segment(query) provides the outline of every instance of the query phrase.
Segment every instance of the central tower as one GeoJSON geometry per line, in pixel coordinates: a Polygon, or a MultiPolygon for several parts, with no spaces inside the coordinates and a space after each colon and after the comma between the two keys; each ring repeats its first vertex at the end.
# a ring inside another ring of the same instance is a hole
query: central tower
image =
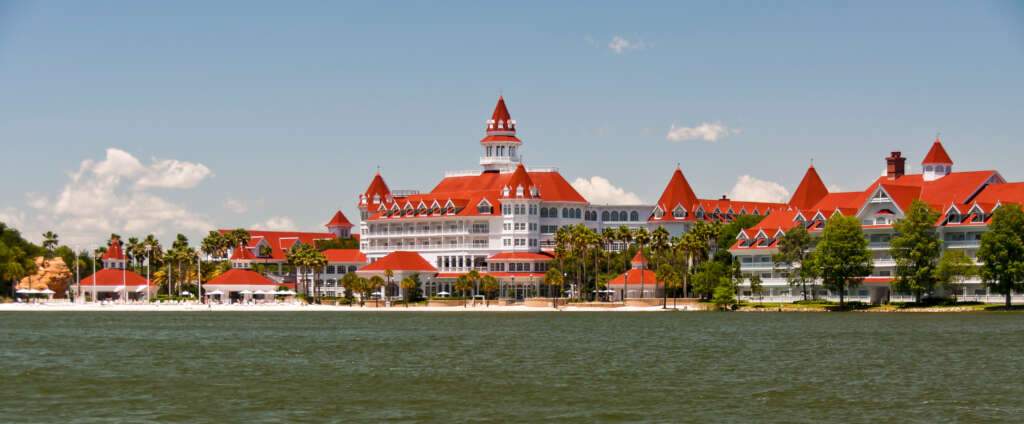
{"type": "Polygon", "coordinates": [[[486,123],[486,135],[480,142],[484,153],[480,160],[480,164],[485,171],[498,172],[505,172],[512,171],[520,162],[519,149],[522,143],[516,136],[516,121],[511,118],[502,96],[500,95],[491,118],[486,123]]]}

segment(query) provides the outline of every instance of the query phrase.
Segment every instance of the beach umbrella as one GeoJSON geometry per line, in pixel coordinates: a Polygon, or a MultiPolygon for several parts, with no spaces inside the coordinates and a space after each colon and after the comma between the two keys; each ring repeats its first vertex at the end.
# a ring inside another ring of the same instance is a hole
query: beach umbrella
{"type": "Polygon", "coordinates": [[[134,291],[135,293],[139,293],[145,291],[146,287],[147,286],[143,286],[145,285],[137,287],[134,291]]]}
{"type": "Polygon", "coordinates": [[[253,293],[259,295],[264,295],[268,293],[262,290],[258,290],[253,293]]]}
{"type": "Polygon", "coordinates": [[[45,294],[49,295],[51,294],[55,294],[56,292],[48,288],[40,291],[38,292],[41,294],[45,294]]]}
{"type": "Polygon", "coordinates": [[[436,293],[440,296],[449,296],[450,294],[450,293],[446,291],[443,291],[436,293]]]}
{"type": "Polygon", "coordinates": [[[285,290],[287,291],[281,291],[275,292],[276,295],[289,296],[295,295],[298,294],[294,291],[290,290],[285,290]]]}
{"type": "Polygon", "coordinates": [[[31,289],[19,289],[15,292],[18,294],[30,294],[34,291],[31,289]]]}
{"type": "Polygon", "coordinates": [[[212,292],[208,292],[207,295],[213,296],[214,295],[221,295],[225,294],[223,292],[219,290],[216,290],[212,292]]]}
{"type": "Polygon", "coordinates": [[[245,295],[249,295],[253,294],[253,292],[249,290],[244,290],[239,293],[245,295]]]}
{"type": "Polygon", "coordinates": [[[191,293],[188,291],[183,291],[179,294],[182,296],[191,296],[191,293]]]}

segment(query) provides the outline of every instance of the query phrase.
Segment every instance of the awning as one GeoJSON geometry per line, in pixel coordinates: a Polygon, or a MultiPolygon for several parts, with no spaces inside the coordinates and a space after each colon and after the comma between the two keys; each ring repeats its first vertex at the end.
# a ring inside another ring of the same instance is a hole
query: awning
{"type": "Polygon", "coordinates": [[[206,293],[209,296],[217,295],[221,295],[225,294],[223,292],[219,290],[215,290],[215,291],[206,293]]]}

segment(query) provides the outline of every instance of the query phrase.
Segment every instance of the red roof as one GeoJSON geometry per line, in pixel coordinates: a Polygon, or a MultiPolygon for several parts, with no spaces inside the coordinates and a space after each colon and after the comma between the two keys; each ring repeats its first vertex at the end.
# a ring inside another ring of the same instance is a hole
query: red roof
{"type": "Polygon", "coordinates": [[[1000,203],[1011,203],[1024,204],[1024,182],[992,184],[987,186],[974,198],[974,202],[991,204],[1000,203]]]}
{"type": "Polygon", "coordinates": [[[258,259],[252,252],[249,247],[238,247],[233,250],[230,260],[256,260],[258,259]]]}
{"type": "Polygon", "coordinates": [[[507,142],[520,143],[521,141],[515,137],[516,125],[514,120],[512,120],[502,96],[500,96],[491,117],[487,122],[486,130],[487,136],[480,143],[501,142],[507,142]]]}
{"type": "Polygon", "coordinates": [[[546,262],[554,259],[553,255],[543,252],[539,253],[527,252],[500,252],[489,257],[487,261],[541,261],[546,262]]]}
{"type": "Polygon", "coordinates": [[[922,164],[953,164],[952,160],[944,148],[939,138],[936,138],[930,149],[922,161],[922,164]]]}
{"type": "Polygon", "coordinates": [[[533,183],[523,164],[520,163],[505,184],[503,189],[508,188],[508,195],[502,197],[511,198],[516,198],[520,197],[525,198],[534,198],[532,192],[535,188],[533,183]],[[520,189],[523,192],[520,194],[520,189]]]}
{"type": "Polygon", "coordinates": [[[125,258],[121,245],[120,240],[116,238],[112,238],[109,244],[107,249],[100,259],[105,260],[124,260],[125,258]]]}
{"type": "Polygon", "coordinates": [[[789,205],[803,209],[809,209],[830,193],[828,191],[812,164],[807,170],[802,180],[789,201],[789,205]]]}
{"type": "Polygon", "coordinates": [[[338,210],[331,219],[326,225],[327,228],[333,228],[338,227],[351,228],[353,225],[342,212],[338,210]]]}
{"type": "Polygon", "coordinates": [[[367,263],[368,261],[366,256],[357,249],[329,249],[322,252],[327,259],[327,262],[332,263],[367,263]]]}
{"type": "Polygon", "coordinates": [[[634,257],[632,258],[631,263],[635,265],[643,264],[647,264],[648,262],[647,258],[644,256],[642,250],[638,250],[634,257]]]}
{"type": "Polygon", "coordinates": [[[139,286],[147,284],[147,280],[142,276],[132,271],[112,268],[106,268],[98,271],[94,274],[81,280],[81,286],[122,286],[122,282],[127,286],[139,286]]]}
{"type": "Polygon", "coordinates": [[[630,286],[640,286],[642,281],[645,286],[662,286],[661,282],[657,280],[656,273],[647,269],[631,269],[625,273],[621,274],[608,282],[608,286],[620,286],[627,284],[630,286]]]}
{"type": "MultiPolygon", "coordinates": [[[[283,261],[287,259],[286,251],[299,242],[309,245],[315,246],[316,240],[332,240],[336,238],[333,233],[311,232],[275,231],[252,230],[248,230],[251,237],[248,247],[255,248],[262,242],[266,242],[271,249],[271,256],[268,258],[256,258],[274,261],[283,261]]],[[[229,230],[222,229],[218,230],[223,234],[233,230],[229,230]]]]}
{"type": "Polygon", "coordinates": [[[387,270],[398,271],[408,271],[437,272],[437,269],[429,263],[418,253],[409,251],[395,251],[358,270],[357,272],[379,272],[387,270]]]}
{"type": "Polygon", "coordinates": [[[363,194],[363,201],[368,205],[375,205],[379,203],[386,203],[390,202],[391,192],[387,185],[384,181],[379,171],[378,171],[363,194]]]}
{"type": "Polygon", "coordinates": [[[233,268],[217,276],[205,284],[214,285],[269,285],[276,286],[280,284],[255,271],[245,269],[233,268]]]}
{"type": "Polygon", "coordinates": [[[661,207],[663,214],[663,220],[677,220],[673,216],[673,211],[677,206],[681,205],[692,215],[694,205],[698,203],[697,197],[679,167],[677,167],[673,173],[668,184],[656,205],[661,207]]]}

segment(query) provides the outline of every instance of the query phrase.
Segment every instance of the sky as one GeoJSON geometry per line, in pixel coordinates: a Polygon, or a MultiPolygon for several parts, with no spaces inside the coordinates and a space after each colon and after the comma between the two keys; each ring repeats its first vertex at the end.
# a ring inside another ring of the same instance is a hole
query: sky
{"type": "Polygon", "coordinates": [[[655,202],[678,163],[699,196],[785,201],[811,162],[833,190],[860,190],[881,173],[887,153],[901,149],[914,169],[938,133],[959,170],[996,169],[1008,180],[1024,180],[1020,159],[1024,151],[1024,3],[1011,1],[687,2],[262,2],[0,1],[0,220],[21,229],[32,241],[51,229],[70,245],[96,246],[113,232],[127,236],[154,233],[166,240],[181,231],[195,240],[210,229],[239,227],[320,231],[336,209],[357,220],[356,199],[378,168],[392,189],[430,190],[448,170],[477,169],[484,126],[500,93],[504,95],[523,143],[524,162],[530,167],[556,167],[593,202],[655,202]]]}

